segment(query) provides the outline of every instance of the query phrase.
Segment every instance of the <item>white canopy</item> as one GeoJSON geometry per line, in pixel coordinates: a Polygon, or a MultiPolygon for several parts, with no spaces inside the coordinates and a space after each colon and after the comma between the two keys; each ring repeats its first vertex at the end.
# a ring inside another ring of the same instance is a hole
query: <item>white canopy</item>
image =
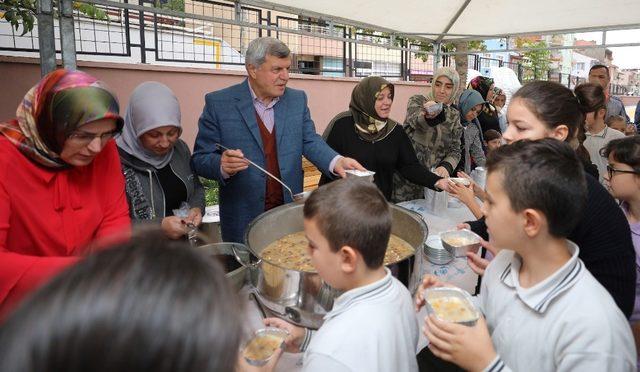
{"type": "Polygon", "coordinates": [[[640,28],[640,0],[634,0],[436,0],[402,0],[398,1],[380,0],[278,0],[263,1],[257,0],[239,0],[239,2],[266,5],[270,4],[272,9],[321,18],[338,22],[347,20],[353,23],[384,31],[407,35],[423,36],[429,39],[436,40],[443,33],[443,41],[455,38],[483,39],[530,34],[545,34],[596,31],[615,29],[640,28]]]}

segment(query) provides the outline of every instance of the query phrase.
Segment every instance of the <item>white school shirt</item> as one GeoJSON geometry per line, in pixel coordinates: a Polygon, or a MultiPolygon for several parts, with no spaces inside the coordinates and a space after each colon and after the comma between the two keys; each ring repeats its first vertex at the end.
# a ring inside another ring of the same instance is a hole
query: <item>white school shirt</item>
{"type": "Polygon", "coordinates": [[[520,256],[509,250],[502,250],[486,269],[479,298],[480,305],[485,317],[498,356],[484,371],[611,371],[636,371],[636,352],[631,331],[627,320],[604,287],[593,277],[578,257],[579,249],[576,244],[567,240],[567,246],[572,257],[569,261],[548,278],[532,287],[525,289],[519,285],[520,256]]]}
{"type": "Polygon", "coordinates": [[[407,289],[386,269],[386,277],[371,284],[348,291],[336,299],[332,310],[325,316],[323,325],[312,337],[304,357],[303,372],[354,372],[358,371],[377,372],[388,372],[395,371],[418,372],[416,356],[419,329],[411,295],[407,289]]]}
{"type": "Polygon", "coordinates": [[[600,155],[600,150],[606,146],[610,141],[616,139],[623,138],[626,136],[619,131],[608,127],[605,127],[601,132],[594,134],[585,131],[586,138],[583,144],[586,149],[588,150],[592,163],[596,165],[599,173],[599,181],[604,185],[604,176],[606,173],[606,167],[608,163],[608,159],[600,155]]]}

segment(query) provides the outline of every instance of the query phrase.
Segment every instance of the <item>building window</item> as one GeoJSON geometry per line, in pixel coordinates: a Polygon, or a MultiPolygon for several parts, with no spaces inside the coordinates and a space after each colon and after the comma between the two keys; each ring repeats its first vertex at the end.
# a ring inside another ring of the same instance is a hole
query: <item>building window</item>
{"type": "Polygon", "coordinates": [[[583,62],[578,62],[576,66],[577,69],[580,70],[584,70],[585,68],[585,63],[583,62]]]}

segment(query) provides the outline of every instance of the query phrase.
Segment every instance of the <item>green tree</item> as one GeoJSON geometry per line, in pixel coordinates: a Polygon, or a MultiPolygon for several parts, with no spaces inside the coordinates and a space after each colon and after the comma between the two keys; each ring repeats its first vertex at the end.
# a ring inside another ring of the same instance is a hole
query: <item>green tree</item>
{"type": "MultiPolygon", "coordinates": [[[[442,44],[442,51],[446,53],[453,52],[457,52],[462,53],[453,55],[456,69],[460,77],[460,89],[465,89],[468,66],[468,54],[486,50],[486,44],[481,40],[476,40],[474,41],[452,42],[442,44]]],[[[427,43],[414,42],[414,44],[420,45],[420,51],[416,52],[416,56],[426,62],[429,56],[429,53],[433,53],[433,44],[427,43]]]]}
{"type": "Polygon", "coordinates": [[[534,49],[521,53],[525,58],[522,65],[527,68],[523,77],[523,80],[546,80],[550,68],[551,58],[551,53],[546,42],[543,40],[534,40],[527,38],[517,38],[515,42],[518,48],[529,48],[534,49]]]}
{"type": "MultiPolygon", "coordinates": [[[[17,32],[22,25],[22,32],[21,36],[29,32],[31,32],[34,26],[36,14],[36,0],[1,0],[0,5],[0,12],[3,12],[2,17],[12,25],[17,32]]],[[[108,21],[108,17],[106,12],[92,4],[74,2],[74,8],[89,18],[108,21]]]]}
{"type": "Polygon", "coordinates": [[[2,18],[8,21],[17,32],[22,24],[23,27],[23,31],[21,35],[24,35],[32,30],[34,24],[36,8],[36,0],[2,0],[0,3],[0,11],[3,13],[2,18]]]}
{"type": "Polygon", "coordinates": [[[468,52],[473,53],[486,50],[486,44],[481,40],[475,40],[466,42],[465,41],[449,43],[445,44],[443,47],[446,52],[458,52],[462,53],[453,55],[457,72],[460,77],[460,82],[459,93],[466,88],[468,65],[468,57],[469,53],[463,53],[468,52]]]}
{"type": "Polygon", "coordinates": [[[185,4],[184,0],[167,0],[163,1],[156,1],[156,3],[155,7],[165,9],[176,11],[184,12],[185,10],[185,4]]]}
{"type": "Polygon", "coordinates": [[[219,204],[219,185],[217,181],[200,177],[200,180],[204,188],[205,192],[205,202],[206,206],[215,205],[219,204]]]}

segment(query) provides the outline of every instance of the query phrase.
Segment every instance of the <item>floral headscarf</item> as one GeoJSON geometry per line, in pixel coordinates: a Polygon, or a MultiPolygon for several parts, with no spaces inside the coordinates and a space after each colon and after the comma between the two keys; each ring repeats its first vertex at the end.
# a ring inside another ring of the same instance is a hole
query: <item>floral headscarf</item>
{"type": "Polygon", "coordinates": [[[482,96],[482,98],[486,100],[490,89],[494,82],[493,78],[489,78],[482,76],[477,76],[471,80],[467,88],[469,89],[473,89],[479,92],[482,96]]]}
{"type": "Polygon", "coordinates": [[[103,119],[112,119],[116,120],[118,130],[122,129],[123,121],[119,114],[119,108],[117,100],[106,88],[102,82],[83,72],[60,69],[50,73],[41,79],[39,83],[28,91],[16,112],[16,119],[0,123],[0,133],[12,142],[22,153],[33,161],[48,168],[61,169],[70,167],[60,157],[64,143],[71,133],[86,124],[103,119]]]}
{"type": "Polygon", "coordinates": [[[476,91],[481,94],[482,98],[486,101],[483,110],[486,113],[492,115],[496,117],[498,112],[497,108],[493,105],[493,101],[496,96],[495,93],[491,100],[487,100],[488,94],[494,84],[494,79],[481,76],[477,76],[471,80],[468,86],[468,89],[472,89],[476,91]]]}

